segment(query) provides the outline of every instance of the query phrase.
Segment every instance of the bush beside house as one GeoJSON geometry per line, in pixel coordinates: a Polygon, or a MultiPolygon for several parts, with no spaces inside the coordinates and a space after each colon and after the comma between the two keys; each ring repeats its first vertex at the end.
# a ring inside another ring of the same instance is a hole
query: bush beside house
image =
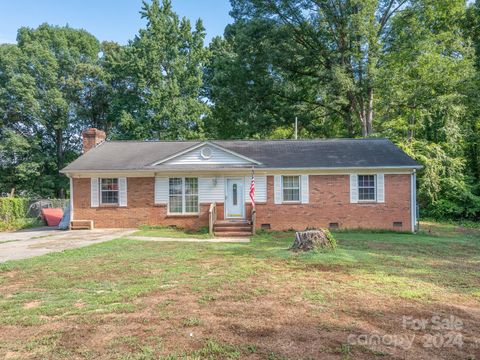
{"type": "Polygon", "coordinates": [[[25,228],[39,225],[40,223],[38,219],[33,217],[28,217],[30,200],[25,198],[3,197],[5,198],[0,198],[0,231],[13,230],[25,228]]]}

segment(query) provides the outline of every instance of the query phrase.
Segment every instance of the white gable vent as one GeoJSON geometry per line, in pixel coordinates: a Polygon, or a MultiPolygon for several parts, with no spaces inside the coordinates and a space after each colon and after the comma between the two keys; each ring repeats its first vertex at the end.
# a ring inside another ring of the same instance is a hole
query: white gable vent
{"type": "Polygon", "coordinates": [[[210,159],[212,156],[212,149],[210,147],[206,146],[201,149],[200,154],[203,159],[210,159]]]}

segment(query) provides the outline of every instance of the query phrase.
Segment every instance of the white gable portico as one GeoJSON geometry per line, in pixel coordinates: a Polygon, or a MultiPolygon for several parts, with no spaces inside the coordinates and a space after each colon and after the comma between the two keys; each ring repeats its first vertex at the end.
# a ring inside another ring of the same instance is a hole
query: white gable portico
{"type": "MultiPolygon", "coordinates": [[[[150,166],[158,171],[155,188],[156,198],[156,203],[169,203],[169,182],[173,177],[163,177],[164,170],[171,173],[172,169],[181,174],[181,178],[193,177],[198,180],[198,204],[215,203],[224,204],[224,219],[246,219],[246,204],[251,202],[248,193],[250,181],[250,172],[252,167],[261,166],[260,162],[208,141],[205,141],[156,162],[150,166]]],[[[263,174],[258,181],[259,185],[259,201],[266,201],[266,178],[263,174]]]]}
{"type": "Polygon", "coordinates": [[[170,165],[198,165],[237,166],[248,166],[261,165],[258,161],[224,148],[216,144],[206,141],[156,162],[151,166],[170,165]]]}

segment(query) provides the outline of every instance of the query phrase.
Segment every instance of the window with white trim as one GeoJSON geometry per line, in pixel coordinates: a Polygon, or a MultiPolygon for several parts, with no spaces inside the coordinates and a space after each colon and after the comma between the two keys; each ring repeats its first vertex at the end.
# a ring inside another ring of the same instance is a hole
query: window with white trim
{"type": "Polygon", "coordinates": [[[376,201],[376,175],[358,175],[358,201],[376,201]]]}
{"type": "Polygon", "coordinates": [[[300,176],[282,176],[282,198],[283,202],[300,202],[300,176]]]}
{"type": "Polygon", "coordinates": [[[185,192],[184,190],[185,196],[185,213],[198,213],[199,209],[198,208],[198,178],[185,178],[184,181],[185,187],[184,185],[185,192]]]}
{"type": "Polygon", "coordinates": [[[174,214],[196,214],[199,212],[198,193],[198,178],[187,178],[178,177],[169,179],[169,213],[174,214]]]}
{"type": "Polygon", "coordinates": [[[105,204],[114,205],[119,203],[119,189],[118,178],[101,178],[100,181],[100,198],[101,204],[105,204]]]}
{"type": "Polygon", "coordinates": [[[183,178],[169,178],[169,213],[183,213],[183,178]]]}

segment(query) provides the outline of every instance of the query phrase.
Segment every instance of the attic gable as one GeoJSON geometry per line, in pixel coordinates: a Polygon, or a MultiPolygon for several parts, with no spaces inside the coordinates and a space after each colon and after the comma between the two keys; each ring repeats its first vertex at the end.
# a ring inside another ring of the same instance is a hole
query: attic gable
{"type": "Polygon", "coordinates": [[[210,142],[203,142],[178,153],[156,162],[151,166],[166,165],[234,165],[238,166],[245,165],[260,165],[258,161],[254,160],[210,142]]]}

